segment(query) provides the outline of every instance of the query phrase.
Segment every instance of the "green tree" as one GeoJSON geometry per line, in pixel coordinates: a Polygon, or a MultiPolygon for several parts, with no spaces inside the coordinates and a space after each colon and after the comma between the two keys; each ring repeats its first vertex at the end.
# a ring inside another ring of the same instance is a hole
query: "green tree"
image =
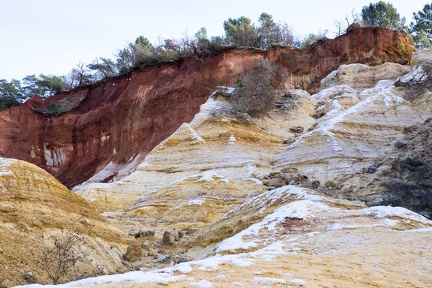
{"type": "Polygon", "coordinates": [[[242,16],[240,18],[236,19],[229,18],[228,20],[224,21],[224,27],[226,38],[229,44],[237,46],[255,47],[259,47],[258,32],[254,25],[252,24],[250,19],[246,17],[242,16]]]}
{"type": "Polygon", "coordinates": [[[46,98],[53,95],[57,94],[65,88],[66,84],[63,78],[59,76],[49,75],[40,74],[39,76],[32,75],[28,75],[23,78],[23,84],[26,85],[22,87],[22,93],[26,99],[31,98],[35,95],[39,95],[42,98],[46,98]]]}
{"type": "Polygon", "coordinates": [[[34,75],[29,75],[25,76],[22,80],[23,81],[23,85],[22,89],[24,94],[26,98],[31,98],[36,95],[38,95],[43,98],[44,98],[47,91],[44,91],[43,87],[40,84],[39,80],[37,76],[33,74],[34,75]]]}
{"type": "Polygon", "coordinates": [[[140,36],[135,40],[135,44],[132,47],[132,51],[133,59],[134,63],[133,66],[136,66],[143,63],[145,64],[155,54],[155,49],[154,47],[146,37],[142,36],[140,36]]]}
{"type": "Polygon", "coordinates": [[[48,92],[48,96],[51,96],[60,93],[65,87],[64,79],[62,77],[53,75],[48,75],[40,74],[39,79],[39,84],[44,90],[48,92]]]}
{"type": "Polygon", "coordinates": [[[8,81],[4,79],[0,79],[0,97],[5,98],[12,98],[19,99],[23,100],[24,98],[21,92],[21,82],[18,80],[12,79],[9,83],[8,81]]]}
{"type": "Polygon", "coordinates": [[[195,34],[195,38],[199,40],[208,40],[207,31],[208,30],[204,27],[201,27],[195,34]]]}
{"type": "Polygon", "coordinates": [[[312,34],[314,33],[309,34],[296,44],[296,46],[301,47],[306,47],[315,43],[319,40],[326,38],[326,36],[328,32],[328,30],[324,30],[326,31],[321,31],[317,34],[312,34]]]}
{"type": "Polygon", "coordinates": [[[24,96],[22,95],[21,88],[21,84],[19,80],[12,79],[9,83],[6,79],[0,79],[0,111],[4,110],[12,106],[17,106],[24,100],[24,96]]]}
{"type": "Polygon", "coordinates": [[[263,49],[267,49],[271,44],[292,45],[294,41],[294,37],[290,28],[287,24],[277,23],[274,22],[272,15],[267,13],[263,12],[260,16],[258,20],[259,24],[258,30],[259,46],[263,49]]]}
{"type": "Polygon", "coordinates": [[[275,36],[275,32],[276,24],[273,20],[272,15],[271,15],[267,13],[263,12],[260,16],[258,20],[260,24],[259,29],[258,27],[259,35],[259,39],[261,48],[265,49],[266,48],[271,44],[276,42],[275,36]]]}
{"type": "Polygon", "coordinates": [[[203,27],[195,33],[195,40],[190,43],[190,45],[193,51],[193,54],[200,56],[204,56],[208,54],[209,52],[210,44],[210,40],[208,39],[207,32],[207,28],[203,27]]]}
{"type": "Polygon", "coordinates": [[[374,27],[383,27],[395,30],[406,30],[405,21],[405,17],[400,18],[400,16],[395,7],[390,3],[385,3],[384,1],[380,1],[374,4],[370,3],[369,6],[364,6],[362,10],[361,15],[363,23],[367,26],[374,27]]]}
{"type": "Polygon", "coordinates": [[[417,13],[413,13],[414,22],[411,21],[409,31],[412,36],[414,41],[418,47],[422,48],[426,48],[431,46],[430,44],[432,40],[432,4],[426,4],[422,10],[417,13]]]}
{"type": "Polygon", "coordinates": [[[118,51],[116,55],[117,56],[116,61],[116,67],[120,75],[127,72],[133,67],[136,65],[136,59],[134,51],[134,44],[130,43],[128,46],[118,51]]]}
{"type": "Polygon", "coordinates": [[[135,45],[138,45],[142,47],[146,47],[150,50],[153,50],[153,46],[147,38],[143,36],[139,36],[135,41],[135,45]]]}
{"type": "Polygon", "coordinates": [[[132,68],[139,65],[144,64],[148,64],[152,62],[152,58],[154,58],[156,52],[155,48],[146,37],[142,36],[136,38],[135,43],[130,43],[124,48],[118,51],[116,55],[117,57],[115,63],[116,70],[118,74],[122,74],[128,72],[132,68]]]}
{"type": "Polygon", "coordinates": [[[117,75],[117,71],[115,62],[112,60],[108,58],[100,57],[101,58],[96,58],[92,63],[87,65],[88,69],[92,70],[95,72],[94,77],[95,77],[97,81],[108,77],[112,77],[116,75],[117,75]]]}

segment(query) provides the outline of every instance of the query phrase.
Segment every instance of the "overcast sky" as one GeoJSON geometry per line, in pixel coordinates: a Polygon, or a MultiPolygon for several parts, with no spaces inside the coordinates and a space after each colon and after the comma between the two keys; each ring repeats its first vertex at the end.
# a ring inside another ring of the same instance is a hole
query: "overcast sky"
{"type": "MultiPolygon", "coordinates": [[[[223,22],[229,18],[247,17],[257,24],[260,13],[266,12],[272,15],[275,21],[287,23],[298,37],[311,33],[315,34],[326,29],[330,30],[329,37],[335,29],[335,20],[342,20],[353,11],[360,14],[362,7],[379,1],[361,0],[219,0],[212,1],[194,0],[164,0],[160,1],[134,0],[0,0],[0,79],[9,79],[14,78],[20,80],[27,75],[38,74],[66,75],[79,62],[88,64],[97,57],[114,58],[114,54],[141,35],[145,36],[153,43],[157,44],[160,39],[167,38],[179,39],[187,35],[192,36],[202,27],[206,27],[209,36],[220,36],[224,35],[223,22]]],[[[412,20],[412,14],[423,9],[424,5],[432,2],[424,0],[394,0],[385,2],[392,3],[401,16],[405,16],[409,24],[412,20]]]]}

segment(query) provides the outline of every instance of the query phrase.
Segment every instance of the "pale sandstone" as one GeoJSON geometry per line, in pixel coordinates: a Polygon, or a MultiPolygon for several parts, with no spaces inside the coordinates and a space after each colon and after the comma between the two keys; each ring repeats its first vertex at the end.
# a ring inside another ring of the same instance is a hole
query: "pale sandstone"
{"type": "Polygon", "coordinates": [[[412,53],[410,64],[412,68],[422,62],[431,61],[432,61],[432,50],[428,49],[428,50],[417,51],[412,53]]]}
{"type": "Polygon", "coordinates": [[[323,79],[321,81],[321,89],[325,89],[337,85],[345,84],[358,91],[374,86],[379,80],[395,80],[400,76],[408,72],[410,68],[408,66],[395,63],[387,62],[383,64],[375,66],[370,66],[362,64],[348,64],[342,65],[336,70],[332,72],[323,79]]]}
{"type": "Polygon", "coordinates": [[[362,172],[363,168],[374,164],[376,160],[390,152],[395,141],[403,136],[403,128],[423,121],[430,117],[430,107],[416,104],[402,99],[403,91],[390,85],[385,80],[377,84],[372,90],[372,95],[365,96],[370,90],[363,90],[358,96],[354,95],[355,98],[360,97],[362,101],[356,99],[342,102],[337,98],[330,99],[328,103],[327,113],[319,119],[315,129],[303,135],[279,154],[276,158],[275,164],[279,167],[294,166],[302,173],[319,180],[323,183],[343,176],[362,172]],[[346,105],[349,101],[355,105],[350,107],[346,105]]]}
{"type": "MultiPolygon", "coordinates": [[[[432,279],[431,256],[432,222],[404,208],[382,207],[365,208],[363,204],[317,195],[313,191],[292,186],[287,186],[263,194],[252,199],[249,203],[231,211],[221,221],[231,222],[231,217],[239,219],[253,210],[265,209],[274,200],[285,198],[278,208],[268,212],[266,217],[233,236],[224,240],[206,253],[203,260],[182,263],[169,268],[145,272],[134,272],[117,277],[88,279],[83,282],[77,282],[73,287],[157,287],[161,285],[172,287],[234,287],[238,286],[253,287],[351,287],[428,287],[432,279]]],[[[224,233],[223,229],[215,232],[224,233]]]]}
{"type": "MultiPolygon", "coordinates": [[[[225,97],[214,95],[202,106],[200,111],[190,123],[185,123],[170,137],[158,145],[130,175],[112,183],[92,183],[101,177],[96,176],[73,190],[104,211],[105,215],[128,231],[142,221],[154,227],[159,226],[158,236],[167,227],[177,227],[183,229],[191,227],[200,228],[213,222],[223,214],[250,197],[262,192],[264,188],[258,179],[269,172],[287,167],[294,167],[300,173],[320,182],[333,181],[360,173],[391,150],[394,141],[402,136],[403,128],[427,119],[430,112],[422,106],[403,100],[403,90],[394,87],[392,81],[379,79],[386,74],[376,74],[378,68],[367,66],[358,71],[360,79],[367,79],[366,75],[376,75],[374,80],[381,80],[373,87],[359,92],[346,85],[336,85],[311,96],[303,90],[291,90],[289,101],[297,103],[286,109],[277,109],[266,116],[248,122],[236,121],[229,115],[230,103],[225,97]],[[305,128],[301,134],[292,133],[289,128],[298,126],[305,128]],[[312,118],[321,108],[324,114],[318,119],[312,118]],[[198,181],[204,177],[212,174],[211,181],[198,181]],[[289,145],[283,144],[286,139],[295,142],[289,145]],[[202,205],[190,205],[196,200],[202,205]]],[[[109,175],[110,166],[100,172],[109,175]]]]}
{"type": "Polygon", "coordinates": [[[4,280],[6,286],[26,283],[23,277],[24,273],[32,272],[39,283],[50,283],[46,275],[36,261],[41,258],[43,247],[49,246],[51,236],[57,236],[74,231],[82,238],[75,249],[78,256],[83,257],[80,266],[80,273],[86,272],[90,275],[94,274],[98,267],[105,273],[123,271],[122,254],[127,244],[127,235],[118,228],[108,222],[82,198],[71,192],[51,175],[34,165],[20,160],[0,158],[0,239],[1,245],[0,260],[2,268],[0,270],[0,280],[4,280]]]}

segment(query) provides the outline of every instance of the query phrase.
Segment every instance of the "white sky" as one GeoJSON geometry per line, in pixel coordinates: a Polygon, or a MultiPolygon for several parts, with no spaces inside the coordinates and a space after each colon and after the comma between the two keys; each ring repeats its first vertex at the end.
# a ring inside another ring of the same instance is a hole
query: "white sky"
{"type": "MultiPolygon", "coordinates": [[[[274,20],[287,23],[298,36],[314,33],[327,29],[331,32],[335,30],[334,20],[342,20],[354,10],[360,14],[362,7],[379,1],[361,0],[298,0],[294,1],[284,0],[219,0],[213,1],[191,0],[164,0],[160,1],[134,0],[0,0],[0,79],[9,79],[14,78],[20,80],[27,75],[36,74],[66,75],[78,62],[89,63],[97,57],[114,58],[114,54],[141,35],[145,36],[153,43],[158,43],[159,39],[166,38],[179,39],[186,35],[192,36],[202,27],[206,27],[209,36],[220,36],[224,35],[223,22],[229,18],[247,17],[257,24],[260,13],[266,12],[272,15],[274,20]]],[[[408,23],[412,22],[412,14],[423,9],[424,5],[432,2],[425,0],[392,0],[384,2],[392,3],[402,17],[406,17],[408,23]]]]}

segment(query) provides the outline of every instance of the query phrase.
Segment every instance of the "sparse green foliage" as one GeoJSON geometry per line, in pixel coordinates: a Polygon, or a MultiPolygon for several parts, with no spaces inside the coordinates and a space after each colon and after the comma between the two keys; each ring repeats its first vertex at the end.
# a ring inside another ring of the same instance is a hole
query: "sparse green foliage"
{"type": "Polygon", "coordinates": [[[129,45],[132,56],[132,67],[135,66],[142,64],[147,64],[152,62],[150,61],[149,61],[155,53],[155,48],[146,37],[140,36],[135,41],[134,45],[131,44],[129,45]]]}
{"type": "Polygon", "coordinates": [[[4,110],[12,106],[18,106],[23,99],[24,98],[21,91],[21,84],[19,80],[12,79],[9,83],[6,79],[0,79],[0,111],[4,110]]]}
{"type": "Polygon", "coordinates": [[[385,3],[384,1],[380,1],[374,4],[370,3],[369,6],[364,6],[361,13],[363,23],[367,26],[374,27],[383,27],[395,30],[406,30],[405,21],[407,20],[403,17],[401,18],[395,7],[390,3],[385,3]]]}
{"type": "Polygon", "coordinates": [[[212,49],[211,43],[213,42],[208,39],[207,33],[207,29],[205,27],[201,27],[199,31],[195,33],[195,40],[190,43],[190,46],[193,51],[193,54],[195,54],[198,56],[204,56],[210,53],[212,49]]]}
{"type": "Polygon", "coordinates": [[[427,34],[424,30],[421,30],[420,32],[413,35],[413,40],[417,48],[421,49],[430,48],[431,46],[431,41],[427,34]]]}
{"type": "Polygon", "coordinates": [[[266,13],[262,13],[259,18],[260,27],[259,28],[259,36],[260,46],[263,47],[267,47],[271,44],[273,43],[277,43],[277,39],[275,33],[276,24],[273,20],[272,16],[270,14],[266,13]]]}
{"type": "Polygon", "coordinates": [[[258,31],[256,27],[254,26],[249,18],[242,16],[242,17],[235,19],[230,18],[224,22],[224,28],[226,36],[226,40],[227,40],[229,44],[236,46],[259,47],[258,31]]]}
{"type": "Polygon", "coordinates": [[[96,59],[90,64],[86,66],[91,70],[95,72],[93,75],[97,81],[101,80],[104,78],[111,77],[117,75],[116,65],[115,64],[113,60],[106,58],[101,57],[97,59],[96,59]]]}
{"type": "Polygon", "coordinates": [[[268,112],[274,107],[275,95],[274,83],[277,70],[273,62],[269,60],[260,59],[255,62],[253,67],[244,72],[242,76],[236,81],[235,86],[236,89],[231,97],[231,101],[234,114],[239,114],[246,113],[252,116],[260,116],[268,112]]]}
{"type": "Polygon", "coordinates": [[[201,27],[200,30],[195,33],[195,38],[198,40],[208,40],[207,31],[208,30],[204,27],[201,27]]]}
{"type": "Polygon", "coordinates": [[[321,32],[321,31],[317,34],[310,34],[306,36],[303,40],[299,42],[296,46],[302,47],[306,47],[311,45],[317,42],[318,40],[325,39],[328,32],[328,30],[323,31],[325,32],[321,32]]]}
{"type": "Polygon", "coordinates": [[[279,23],[275,23],[271,15],[267,13],[262,13],[258,20],[260,24],[258,30],[259,47],[262,49],[267,49],[271,44],[290,45],[294,44],[294,38],[290,27],[286,24],[279,23]]]}
{"type": "Polygon", "coordinates": [[[64,89],[65,83],[62,77],[52,75],[48,75],[40,74],[39,76],[31,75],[26,76],[23,80],[23,84],[22,91],[23,89],[23,94],[26,99],[31,98],[35,95],[39,95],[42,98],[46,98],[53,95],[58,93],[64,89]]]}
{"type": "Polygon", "coordinates": [[[409,31],[412,36],[414,41],[419,48],[427,48],[431,47],[432,35],[432,4],[426,4],[422,10],[417,13],[413,13],[413,17],[415,22],[411,22],[410,25],[409,31]]]}

